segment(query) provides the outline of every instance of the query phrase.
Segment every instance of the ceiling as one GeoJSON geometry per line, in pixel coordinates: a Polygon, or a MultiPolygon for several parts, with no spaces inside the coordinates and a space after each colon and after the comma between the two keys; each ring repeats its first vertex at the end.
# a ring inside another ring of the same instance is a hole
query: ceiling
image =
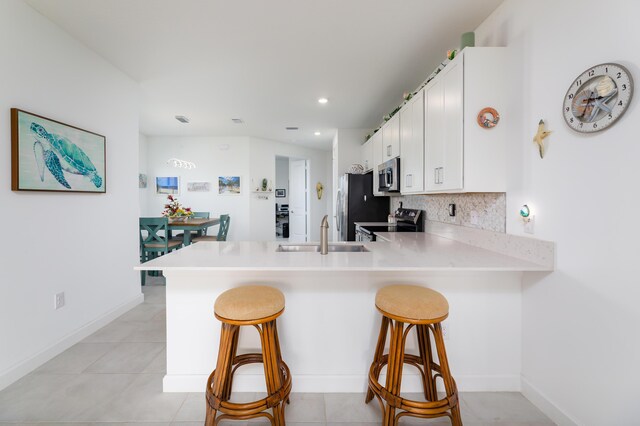
{"type": "Polygon", "coordinates": [[[139,83],[142,93],[140,129],[146,135],[255,136],[329,150],[336,128],[375,128],[382,117],[402,101],[402,92],[415,89],[442,60],[447,49],[458,47],[461,33],[474,30],[503,0],[322,0],[33,0],[26,0],[30,5],[139,83]],[[191,124],[182,124],[175,120],[176,115],[188,116],[191,124]],[[324,106],[316,102],[321,96],[330,99],[324,106]],[[242,118],[245,124],[233,124],[231,118],[242,118]],[[286,131],[286,126],[298,126],[298,131],[286,131]]]}

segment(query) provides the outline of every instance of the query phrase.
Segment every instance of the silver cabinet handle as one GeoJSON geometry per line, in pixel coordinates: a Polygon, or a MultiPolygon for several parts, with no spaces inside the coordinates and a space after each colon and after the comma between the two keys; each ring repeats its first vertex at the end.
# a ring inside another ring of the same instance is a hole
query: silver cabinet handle
{"type": "Polygon", "coordinates": [[[412,179],[413,175],[411,174],[407,174],[405,177],[405,186],[408,187],[412,187],[412,179]]]}
{"type": "Polygon", "coordinates": [[[438,168],[434,168],[434,184],[438,184],[439,183],[438,178],[438,168]]]}
{"type": "Polygon", "coordinates": [[[391,151],[392,145],[387,145],[387,157],[390,157],[391,155],[391,151]]]}

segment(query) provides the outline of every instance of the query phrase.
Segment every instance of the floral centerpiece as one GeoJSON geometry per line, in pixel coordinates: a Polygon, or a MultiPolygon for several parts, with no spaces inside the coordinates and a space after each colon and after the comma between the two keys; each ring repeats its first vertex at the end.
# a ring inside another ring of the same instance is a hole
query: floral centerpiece
{"type": "Polygon", "coordinates": [[[183,207],[179,202],[176,197],[169,195],[167,196],[168,202],[164,205],[165,210],[162,212],[162,216],[168,218],[173,221],[183,221],[193,215],[190,207],[183,207]]]}

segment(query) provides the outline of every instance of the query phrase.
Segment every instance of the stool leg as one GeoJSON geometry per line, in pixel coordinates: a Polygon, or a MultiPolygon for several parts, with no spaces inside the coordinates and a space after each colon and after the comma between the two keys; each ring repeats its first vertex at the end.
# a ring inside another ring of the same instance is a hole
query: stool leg
{"type": "MultiPolygon", "coordinates": [[[[282,358],[280,344],[279,340],[277,326],[277,322],[274,326],[275,342],[276,346],[277,356],[278,366],[279,366],[283,363],[282,358]]],[[[285,382],[284,371],[280,368],[279,368],[281,380],[281,384],[285,382]]],[[[286,401],[287,402],[285,403],[290,404],[290,400],[288,396],[286,401]]],[[[275,319],[274,322],[276,321],[275,319]]]]}
{"type": "MultiPolygon", "coordinates": [[[[268,395],[271,396],[281,389],[282,385],[282,374],[278,360],[276,341],[276,323],[275,320],[266,323],[262,325],[262,331],[261,335],[262,351],[266,382],[268,395]]],[[[276,426],[285,426],[284,409],[281,401],[277,405],[273,406],[273,412],[274,422],[276,426]]]]}
{"type": "MultiPolygon", "coordinates": [[[[448,363],[442,330],[441,323],[433,324],[433,329],[434,337],[438,354],[438,359],[440,364],[442,376],[447,396],[448,398],[455,396],[457,400],[457,389],[450,370],[448,363]]],[[[462,420],[459,407],[459,401],[457,401],[455,406],[451,408],[451,418],[453,426],[462,426],[462,420]]]]}
{"type": "Polygon", "coordinates": [[[230,399],[233,379],[233,367],[237,351],[238,342],[239,338],[239,327],[237,325],[232,338],[231,344],[230,359],[229,372],[227,376],[227,381],[224,385],[224,391],[221,397],[222,401],[227,401],[230,399]]]}
{"type": "Polygon", "coordinates": [[[433,376],[433,372],[431,367],[433,362],[432,350],[429,333],[429,327],[425,325],[418,325],[417,328],[418,342],[420,354],[420,357],[422,361],[425,375],[423,383],[424,389],[424,394],[427,401],[438,401],[437,397],[436,382],[433,376]]]}
{"type": "MultiPolygon", "coordinates": [[[[387,368],[387,376],[385,388],[389,393],[397,397],[400,396],[401,383],[404,360],[404,323],[396,320],[392,322],[392,332],[390,341],[389,360],[387,368]]],[[[390,405],[386,402],[383,424],[385,426],[396,426],[396,407],[390,405]]]]}
{"type": "MultiPolygon", "coordinates": [[[[375,351],[374,356],[373,363],[377,364],[376,371],[376,379],[379,379],[380,369],[379,364],[383,356],[385,344],[389,326],[389,318],[382,316],[382,320],[378,340],[375,351]]],[[[369,388],[366,395],[365,403],[369,403],[372,399],[374,395],[373,391],[369,388]]]]}
{"type": "MultiPolygon", "coordinates": [[[[239,330],[239,326],[233,325],[226,323],[222,323],[219,351],[214,379],[211,386],[211,391],[214,396],[220,400],[224,400],[224,395],[227,393],[226,386],[229,382],[228,378],[231,374],[233,365],[233,356],[232,352],[234,339],[236,338],[239,330]]],[[[208,402],[205,423],[207,426],[214,425],[217,411],[217,407],[211,407],[208,402]]]]}

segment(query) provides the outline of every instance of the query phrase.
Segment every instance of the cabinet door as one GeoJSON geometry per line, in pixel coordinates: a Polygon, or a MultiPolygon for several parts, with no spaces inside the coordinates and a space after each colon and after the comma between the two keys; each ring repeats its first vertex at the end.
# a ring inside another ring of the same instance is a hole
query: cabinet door
{"type": "Polygon", "coordinates": [[[388,195],[383,192],[378,191],[378,166],[383,163],[383,159],[382,155],[383,151],[382,140],[382,130],[380,130],[371,137],[369,141],[372,145],[373,157],[373,167],[372,165],[373,173],[373,192],[375,196],[381,196],[388,195]]]}
{"type": "Polygon", "coordinates": [[[448,65],[451,67],[444,76],[444,122],[445,134],[443,150],[443,159],[441,173],[441,190],[454,190],[463,189],[463,104],[464,100],[463,95],[463,66],[461,61],[448,65]]]}
{"type": "Polygon", "coordinates": [[[419,193],[424,191],[424,92],[420,91],[400,112],[400,145],[402,150],[400,171],[402,176],[401,189],[401,193],[419,193]]]}
{"type": "Polygon", "coordinates": [[[383,158],[383,162],[394,158],[400,156],[400,125],[399,114],[395,114],[385,125],[382,130],[382,140],[383,148],[382,152],[383,158]]]}
{"type": "Polygon", "coordinates": [[[361,146],[360,155],[361,161],[365,171],[369,171],[373,169],[374,165],[373,156],[373,141],[371,137],[370,139],[361,146]]]}
{"type": "Polygon", "coordinates": [[[425,90],[425,185],[427,191],[435,191],[458,190],[463,189],[463,70],[461,61],[447,66],[435,83],[425,90]]]}
{"type": "Polygon", "coordinates": [[[428,191],[436,191],[440,190],[442,186],[440,176],[443,165],[443,149],[445,129],[443,125],[444,113],[444,84],[442,80],[438,80],[425,90],[425,117],[424,121],[425,125],[425,189],[428,191]]]}

